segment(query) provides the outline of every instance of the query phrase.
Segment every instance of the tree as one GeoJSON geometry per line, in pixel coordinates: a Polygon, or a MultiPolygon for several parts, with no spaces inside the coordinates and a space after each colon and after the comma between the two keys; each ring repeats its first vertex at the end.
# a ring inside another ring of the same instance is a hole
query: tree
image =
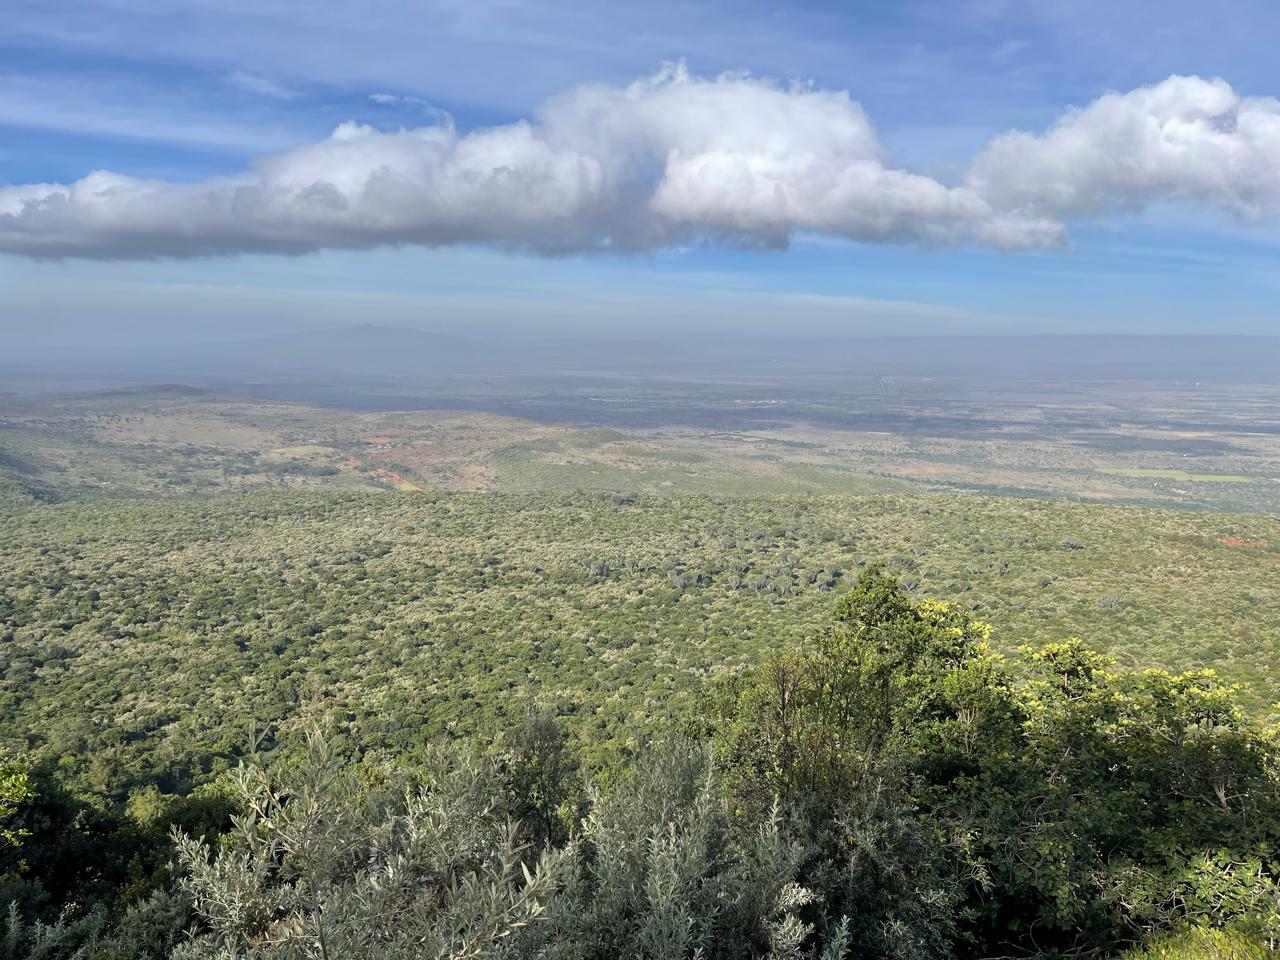
{"type": "Polygon", "coordinates": [[[29,768],[25,761],[12,755],[0,755],[0,844],[18,845],[27,832],[24,828],[12,825],[12,819],[22,805],[34,797],[34,791],[29,768]]]}
{"type": "Polygon", "coordinates": [[[582,786],[578,755],[566,729],[550,710],[530,709],[524,722],[504,739],[503,767],[509,793],[509,807],[512,814],[526,832],[525,840],[538,850],[565,844],[581,818],[582,786]]]}
{"type": "Polygon", "coordinates": [[[753,810],[778,793],[812,820],[820,852],[805,881],[856,916],[879,916],[870,929],[855,930],[855,941],[881,951],[876,935],[892,926],[918,934],[922,956],[942,956],[952,947],[977,954],[1037,950],[1104,950],[1182,921],[1222,922],[1240,915],[1276,916],[1280,809],[1276,732],[1247,719],[1212,672],[1121,671],[1078,639],[1023,651],[1009,663],[988,648],[989,626],[950,604],[910,599],[882,569],[871,568],[836,606],[834,622],[805,653],[786,653],[736,683],[720,712],[717,742],[736,801],[753,810]]]}
{"type": "Polygon", "coordinates": [[[556,854],[545,853],[531,870],[524,865],[517,827],[506,817],[496,765],[454,753],[438,753],[422,789],[363,792],[352,771],[337,762],[324,737],[313,730],[300,763],[282,777],[268,771],[260,756],[240,768],[234,784],[245,812],[233,819],[234,829],[214,855],[203,841],[178,833],[178,858],[187,872],[183,882],[210,931],[174,954],[187,959],[225,957],[317,957],[327,959],[506,956],[513,932],[539,918],[555,885],[556,854]]]}

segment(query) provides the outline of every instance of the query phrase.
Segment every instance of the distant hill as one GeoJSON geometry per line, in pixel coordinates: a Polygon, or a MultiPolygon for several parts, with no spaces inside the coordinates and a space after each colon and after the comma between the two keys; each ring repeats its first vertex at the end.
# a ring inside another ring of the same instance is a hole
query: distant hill
{"type": "Polygon", "coordinates": [[[206,389],[175,383],[151,384],[87,391],[84,396],[89,399],[99,398],[110,399],[136,399],[172,397],[189,399],[214,396],[212,392],[206,389]]]}
{"type": "Polygon", "coordinates": [[[781,375],[805,371],[893,377],[902,376],[968,377],[976,376],[1021,377],[1081,380],[1137,380],[1280,383],[1280,336],[1154,335],[959,335],[953,336],[812,339],[808,338],[736,339],[729,342],[692,339],[678,352],[684,365],[697,364],[729,372],[781,375]]]}
{"type": "Polygon", "coordinates": [[[195,373],[297,378],[316,377],[404,377],[426,372],[443,372],[478,369],[493,361],[495,351],[487,344],[459,336],[365,323],[353,326],[247,340],[200,348],[199,356],[188,358],[189,369],[195,373]]]}
{"type": "Polygon", "coordinates": [[[510,335],[486,338],[369,323],[215,343],[176,345],[97,347],[65,345],[24,354],[16,350],[0,362],[0,370],[14,386],[32,379],[78,376],[89,380],[146,382],[181,380],[226,385],[227,381],[309,383],[320,388],[356,381],[372,386],[432,386],[449,374],[454,387],[471,375],[480,378],[516,373],[542,381],[540,389],[555,393],[559,376],[599,374],[651,379],[656,389],[663,380],[690,377],[766,378],[775,383],[803,383],[809,374],[885,377],[940,377],[1242,383],[1280,383],[1280,336],[1158,335],[986,335],[867,337],[762,336],[660,331],[638,337],[541,335],[514,322],[510,335]]]}

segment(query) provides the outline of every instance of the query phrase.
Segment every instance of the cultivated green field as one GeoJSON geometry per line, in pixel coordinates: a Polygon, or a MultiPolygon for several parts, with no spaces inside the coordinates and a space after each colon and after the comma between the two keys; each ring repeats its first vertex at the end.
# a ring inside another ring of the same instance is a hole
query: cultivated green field
{"type": "Polygon", "coordinates": [[[1252,483],[1254,478],[1241,475],[1206,473],[1191,473],[1183,470],[1130,468],[1100,468],[1100,472],[1115,475],[1136,478],[1151,478],[1181,480],[1194,482],[1225,483],[1252,483]]]}

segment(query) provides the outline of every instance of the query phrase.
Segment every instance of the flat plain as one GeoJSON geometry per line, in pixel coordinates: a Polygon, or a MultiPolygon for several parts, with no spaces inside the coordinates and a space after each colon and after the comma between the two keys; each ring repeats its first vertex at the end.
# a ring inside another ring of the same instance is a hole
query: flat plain
{"type": "Polygon", "coordinates": [[[1280,510],[1280,409],[1269,386],[1208,384],[939,380],[933,378],[855,379],[833,383],[745,384],[700,380],[657,391],[609,380],[574,389],[534,383],[518,395],[384,396],[357,390],[276,390],[274,398],[173,386],[0,399],[0,469],[19,482],[41,485],[54,496],[200,495],[267,487],[520,492],[590,490],[615,492],[753,494],[854,494],[888,492],[956,492],[1266,513],[1280,510]]]}

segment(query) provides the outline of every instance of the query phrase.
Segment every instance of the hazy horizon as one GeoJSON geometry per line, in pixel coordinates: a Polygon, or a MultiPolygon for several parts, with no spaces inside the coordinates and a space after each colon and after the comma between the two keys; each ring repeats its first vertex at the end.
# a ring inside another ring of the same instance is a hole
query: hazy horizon
{"type": "Polygon", "coordinates": [[[602,9],[565,1],[522,5],[384,2],[376,15],[235,3],[186,12],[150,0],[17,2],[0,31],[0,284],[0,336],[9,350],[80,344],[87,348],[198,344],[372,322],[493,338],[660,339],[675,335],[837,337],[1028,333],[1275,333],[1280,295],[1280,110],[1269,51],[1252,40],[1280,29],[1275,5],[1241,0],[1211,10],[1192,3],[1026,5],[980,0],[789,7],[705,2],[674,8],[602,9]]]}
{"type": "Polygon", "coordinates": [[[796,391],[844,391],[846,383],[862,379],[937,379],[964,393],[980,382],[1115,381],[1167,383],[1280,384],[1280,337],[1271,335],[1165,334],[1125,335],[1066,334],[850,336],[740,335],[729,338],[696,329],[681,335],[634,330],[631,336],[589,337],[535,332],[494,340],[463,329],[431,330],[366,323],[192,343],[157,339],[147,344],[14,344],[0,362],[10,392],[73,392],[117,385],[182,384],[254,395],[321,397],[311,387],[337,387],[330,400],[344,406],[343,396],[402,395],[410,408],[430,397],[432,405],[449,407],[456,398],[545,395],[602,388],[668,392],[709,379],[796,391]]]}

